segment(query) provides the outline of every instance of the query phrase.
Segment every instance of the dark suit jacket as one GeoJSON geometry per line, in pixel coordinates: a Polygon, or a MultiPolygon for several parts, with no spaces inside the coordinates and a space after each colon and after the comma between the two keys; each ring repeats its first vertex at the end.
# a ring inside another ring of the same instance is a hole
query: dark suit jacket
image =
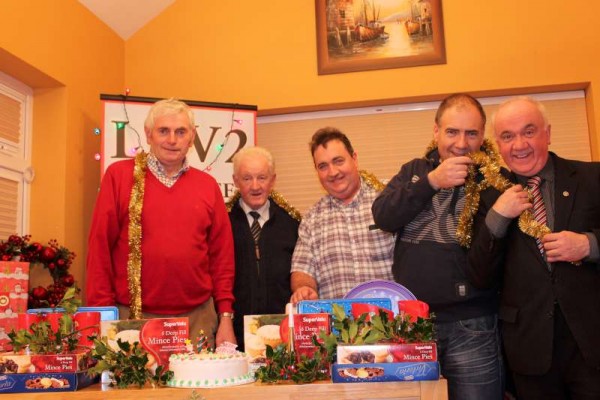
{"type": "Polygon", "coordinates": [[[243,332],[243,316],[257,314],[283,314],[291,296],[290,279],[291,260],[297,239],[299,222],[291,217],[287,212],[270,199],[269,219],[262,228],[259,245],[261,259],[260,264],[260,272],[257,267],[255,247],[248,220],[238,201],[233,207],[229,215],[232,227],[235,251],[235,276],[234,291],[235,301],[233,307],[235,312],[234,329],[240,350],[244,351],[243,332]]]}
{"type": "MultiPolygon", "coordinates": [[[[537,248],[535,240],[519,230],[516,219],[511,223],[506,238],[496,239],[491,235],[484,222],[487,211],[493,204],[499,193],[491,188],[482,193],[480,206],[474,222],[474,237],[469,256],[469,273],[474,285],[482,287],[488,286],[496,279],[502,279],[501,304],[499,314],[502,324],[503,339],[509,364],[514,371],[521,374],[538,375],[546,373],[551,365],[553,340],[558,340],[553,333],[555,301],[560,308],[587,364],[596,368],[600,367],[600,273],[599,263],[585,262],[579,267],[565,262],[553,263],[551,273],[537,248]]],[[[555,171],[555,214],[554,233],[566,230],[580,233],[591,232],[600,240],[600,163],[581,162],[563,159],[552,153],[555,171]]]]}

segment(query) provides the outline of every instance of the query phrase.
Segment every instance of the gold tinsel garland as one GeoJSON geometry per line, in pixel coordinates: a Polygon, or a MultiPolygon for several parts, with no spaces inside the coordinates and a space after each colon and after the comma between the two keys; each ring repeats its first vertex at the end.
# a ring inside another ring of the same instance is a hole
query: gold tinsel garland
{"type": "MultiPolygon", "coordinates": [[[[268,196],[273,199],[275,203],[285,210],[292,218],[300,222],[302,218],[300,212],[295,208],[286,200],[284,196],[274,190],[272,190],[268,196]]],[[[227,202],[226,205],[227,211],[230,212],[235,203],[240,199],[241,195],[237,189],[227,202]]]]}
{"type": "MultiPolygon", "coordinates": [[[[502,193],[514,184],[502,176],[500,172],[499,157],[491,143],[486,139],[484,139],[483,150],[469,154],[475,163],[469,166],[467,178],[465,182],[465,204],[457,225],[456,235],[460,245],[469,248],[472,240],[472,230],[473,218],[479,208],[480,192],[491,186],[502,193]],[[477,170],[481,173],[484,178],[479,182],[476,181],[477,170]]],[[[522,232],[537,239],[541,239],[546,234],[551,232],[547,226],[539,224],[534,218],[531,210],[526,210],[519,217],[519,227],[522,232]]],[[[434,140],[427,148],[426,155],[438,147],[434,140]]]]}
{"type": "Polygon", "coordinates": [[[147,167],[147,153],[142,151],[136,156],[133,176],[134,180],[128,209],[129,213],[129,226],[128,237],[129,251],[127,267],[128,275],[128,286],[130,297],[130,319],[142,319],[141,278],[142,257],[141,252],[142,230],[141,219],[145,185],[145,175],[147,167]]]}
{"type": "Polygon", "coordinates": [[[384,184],[373,174],[364,170],[359,170],[360,177],[361,177],[366,184],[374,189],[378,192],[380,192],[385,188],[385,184],[384,184]]]}
{"type": "MultiPolygon", "coordinates": [[[[298,221],[301,221],[301,213],[288,202],[281,194],[274,190],[270,191],[270,197],[292,217],[298,221]]],[[[381,181],[379,181],[375,175],[364,170],[359,170],[359,174],[368,186],[372,187],[379,192],[383,190],[385,186],[381,181]]],[[[239,190],[236,190],[227,202],[226,205],[227,210],[229,213],[241,196],[239,190]]]]}

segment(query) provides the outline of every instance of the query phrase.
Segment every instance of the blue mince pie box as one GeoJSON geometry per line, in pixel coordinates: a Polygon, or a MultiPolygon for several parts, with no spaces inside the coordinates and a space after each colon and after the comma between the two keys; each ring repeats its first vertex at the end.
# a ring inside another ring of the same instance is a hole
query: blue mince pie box
{"type": "Polygon", "coordinates": [[[90,377],[86,372],[80,372],[76,373],[35,373],[13,374],[0,374],[0,394],[5,393],[35,393],[75,391],[88,386],[98,381],[98,376],[94,377],[90,377]]]}
{"type": "Polygon", "coordinates": [[[353,383],[376,382],[409,381],[439,380],[439,366],[438,362],[421,362],[407,363],[403,362],[401,363],[383,363],[361,364],[333,364],[332,369],[332,379],[333,383],[353,383]]]}
{"type": "MultiPolygon", "coordinates": [[[[101,319],[102,321],[113,320],[119,320],[119,315],[118,308],[114,306],[99,306],[97,307],[79,307],[77,312],[100,312],[101,319]]],[[[41,313],[60,312],[64,312],[64,309],[60,308],[53,309],[51,308],[37,308],[35,309],[28,309],[27,312],[29,314],[41,313]]]]}
{"type": "Polygon", "coordinates": [[[352,303],[359,303],[368,304],[391,310],[392,308],[391,300],[388,298],[358,298],[356,299],[330,299],[310,300],[306,300],[298,302],[298,313],[302,314],[319,313],[327,313],[332,314],[333,304],[338,304],[344,308],[346,315],[352,315],[352,303]]]}

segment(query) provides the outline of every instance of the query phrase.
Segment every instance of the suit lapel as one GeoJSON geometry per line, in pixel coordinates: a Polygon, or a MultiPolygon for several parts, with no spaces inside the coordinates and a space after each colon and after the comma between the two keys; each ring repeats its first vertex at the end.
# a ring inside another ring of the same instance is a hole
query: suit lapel
{"type": "Polygon", "coordinates": [[[554,207],[555,211],[554,220],[554,232],[559,232],[568,229],[569,224],[569,220],[573,206],[577,189],[577,180],[572,178],[576,173],[571,167],[571,166],[558,156],[553,155],[554,159],[555,173],[555,192],[554,207]]]}

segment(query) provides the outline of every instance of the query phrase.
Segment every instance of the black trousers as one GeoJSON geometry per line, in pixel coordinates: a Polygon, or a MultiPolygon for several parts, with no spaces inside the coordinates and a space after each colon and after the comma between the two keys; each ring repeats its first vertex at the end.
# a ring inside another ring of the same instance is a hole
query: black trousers
{"type": "Polygon", "coordinates": [[[525,375],[514,373],[513,376],[519,400],[600,400],[600,370],[587,366],[560,309],[557,303],[555,307],[554,324],[554,339],[551,369],[545,375],[525,375]]]}

